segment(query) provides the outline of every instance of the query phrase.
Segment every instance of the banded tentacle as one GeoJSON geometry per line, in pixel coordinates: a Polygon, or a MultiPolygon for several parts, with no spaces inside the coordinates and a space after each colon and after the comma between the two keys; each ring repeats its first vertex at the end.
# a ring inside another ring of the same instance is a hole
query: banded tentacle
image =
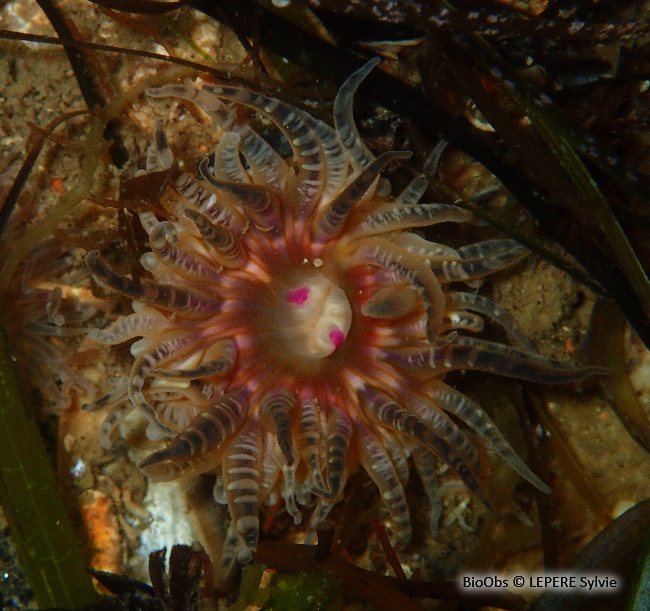
{"type": "Polygon", "coordinates": [[[534,474],[517,454],[509,443],[499,431],[487,414],[479,405],[460,392],[441,382],[437,382],[428,391],[428,395],[438,406],[461,419],[472,428],[491,445],[494,450],[518,473],[542,492],[550,493],[550,489],[538,476],[534,474]]]}
{"type": "Polygon", "coordinates": [[[237,548],[237,560],[242,563],[250,562],[252,554],[256,551],[259,537],[259,516],[260,494],[261,434],[258,418],[253,417],[244,425],[224,451],[224,456],[221,466],[221,472],[232,524],[240,538],[240,542],[237,548]]]}
{"type": "Polygon", "coordinates": [[[578,381],[593,375],[608,375],[609,369],[595,366],[577,367],[568,362],[549,358],[494,342],[463,336],[458,336],[449,343],[439,348],[408,347],[384,351],[386,360],[403,370],[424,373],[438,374],[456,370],[471,369],[543,384],[563,384],[578,381]]]}
{"type": "MultiPolygon", "coordinates": [[[[173,97],[188,100],[200,108],[210,116],[211,120],[223,130],[224,134],[231,133],[237,134],[240,139],[240,149],[250,166],[251,178],[254,183],[268,187],[280,194],[286,193],[289,168],[283,159],[268,143],[246,124],[238,122],[235,113],[207,89],[198,88],[189,83],[168,85],[147,90],[147,95],[154,98],[173,97]]],[[[214,165],[217,179],[232,180],[238,177],[227,174],[222,165],[214,165]]]]}
{"type": "Polygon", "coordinates": [[[318,139],[314,131],[302,118],[302,114],[298,109],[275,98],[236,87],[224,86],[207,86],[203,89],[218,98],[225,99],[250,107],[267,117],[281,130],[292,148],[293,157],[298,169],[295,175],[289,174],[289,199],[295,203],[297,213],[301,216],[308,215],[317,204],[322,193],[324,172],[326,171],[326,161],[318,139]]]}
{"type": "Polygon", "coordinates": [[[411,534],[411,522],[406,497],[402,483],[390,456],[384,447],[381,440],[371,433],[369,429],[360,423],[357,428],[359,438],[360,460],[362,465],[378,488],[382,499],[388,510],[395,528],[395,539],[402,545],[406,545],[410,542],[411,534]]]}
{"type": "Polygon", "coordinates": [[[286,389],[279,389],[268,393],[260,401],[260,413],[267,428],[273,435],[275,440],[275,446],[280,450],[276,454],[276,460],[279,464],[282,471],[284,481],[282,495],[285,500],[287,510],[297,525],[301,522],[302,517],[296,505],[295,497],[296,493],[296,472],[297,464],[295,443],[292,436],[292,414],[299,403],[294,393],[286,389]]]}
{"type": "Polygon", "coordinates": [[[460,437],[457,427],[446,418],[442,417],[440,413],[426,414],[426,423],[417,415],[401,406],[390,397],[376,388],[368,387],[359,390],[364,409],[370,418],[409,436],[450,465],[471,491],[489,506],[479,484],[480,478],[476,471],[478,464],[478,458],[475,450],[466,439],[462,439],[460,445],[454,446],[450,441],[455,442],[460,437]]]}
{"type": "Polygon", "coordinates": [[[223,443],[232,437],[246,417],[249,407],[248,401],[250,393],[243,388],[224,395],[203,412],[166,447],[153,453],[140,463],[139,468],[155,481],[169,481],[178,477],[182,474],[199,473],[206,470],[206,464],[214,464],[213,452],[219,450],[223,443]]]}
{"type": "Polygon", "coordinates": [[[407,281],[419,294],[425,309],[427,321],[427,335],[430,342],[434,343],[438,335],[442,320],[445,304],[445,296],[435,275],[421,258],[397,246],[387,239],[375,238],[360,241],[350,259],[350,264],[362,265],[369,264],[378,266],[394,272],[407,281]]]}

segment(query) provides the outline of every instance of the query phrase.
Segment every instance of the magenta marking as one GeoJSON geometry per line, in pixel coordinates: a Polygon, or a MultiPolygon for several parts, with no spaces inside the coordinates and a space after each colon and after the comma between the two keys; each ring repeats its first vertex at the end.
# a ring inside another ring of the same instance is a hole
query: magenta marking
{"type": "Polygon", "coordinates": [[[343,344],[345,340],[345,336],[343,332],[338,328],[334,328],[329,335],[329,339],[334,346],[336,350],[343,344]]]}
{"type": "Polygon", "coordinates": [[[288,302],[300,306],[304,305],[308,299],[309,295],[309,289],[306,285],[305,287],[299,288],[289,292],[286,298],[288,302]]]}

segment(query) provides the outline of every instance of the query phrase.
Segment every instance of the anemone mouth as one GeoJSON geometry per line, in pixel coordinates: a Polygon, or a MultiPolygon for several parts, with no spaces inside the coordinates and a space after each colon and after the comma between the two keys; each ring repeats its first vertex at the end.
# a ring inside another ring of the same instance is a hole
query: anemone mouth
{"type": "Polygon", "coordinates": [[[352,310],[345,292],[333,282],[320,273],[314,273],[283,294],[284,301],[283,308],[286,313],[286,325],[279,332],[287,352],[298,358],[313,360],[325,358],[341,347],[346,340],[352,321],[352,310]]]}
{"type": "Polygon", "coordinates": [[[271,369],[282,370],[293,376],[302,377],[327,370],[349,346],[349,336],[353,322],[353,308],[345,291],[334,281],[319,271],[310,271],[284,274],[284,282],[279,282],[276,276],[265,286],[258,285],[251,293],[251,298],[257,301],[256,314],[250,318],[251,332],[248,336],[252,338],[258,356],[271,369]]]}

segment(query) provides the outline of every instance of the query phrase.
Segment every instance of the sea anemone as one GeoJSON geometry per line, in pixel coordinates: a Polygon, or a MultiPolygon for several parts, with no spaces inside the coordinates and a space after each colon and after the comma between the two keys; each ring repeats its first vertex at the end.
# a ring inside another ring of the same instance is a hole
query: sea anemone
{"type": "Polygon", "coordinates": [[[397,197],[388,196],[379,175],[390,162],[410,157],[406,152],[387,152],[375,158],[361,141],[351,113],[354,91],[377,62],[373,60],[352,75],[341,88],[334,103],[334,128],[304,111],[271,97],[228,85],[171,84],[148,91],[149,96],[182,98],[202,109],[219,129],[220,137],[211,156],[200,159],[194,173],[179,172],[160,121],[147,157],[147,172],[164,172],[170,183],[160,200],[161,214],[139,212],[151,249],[140,260],[147,274],[139,281],[115,272],[96,250],[87,254],[86,265],[100,284],[133,300],[134,313],[122,317],[95,336],[109,346],[132,340],[133,365],[113,393],[85,407],[110,410],[102,428],[102,443],[108,447],[112,431],[133,408],[147,416],[149,437],[168,441],[139,465],[146,475],[158,482],[204,472],[216,472],[215,498],[228,505],[231,521],[222,556],[222,570],[250,560],[258,544],[260,507],[281,498],[297,525],[303,518],[299,505],[310,508],[309,529],[313,531],[342,497],[348,477],[361,466],[377,485],[392,520],[396,541],[407,544],[412,532],[405,492],[410,456],[429,496],[435,495],[434,456],[448,463],[472,492],[489,505],[481,484],[487,466],[457,420],[470,426],[527,481],[546,493],[549,489],[522,461],[479,405],[442,381],[448,371],[478,370],[541,383],[560,384],[604,372],[540,356],[504,308],[471,290],[480,280],[521,260],[529,252],[513,239],[493,239],[455,249],[426,240],[412,230],[440,223],[466,223],[472,215],[460,206],[420,202],[443,147],[437,146],[423,170],[397,197]],[[280,129],[294,154],[287,161],[237,115],[231,104],[250,107],[280,129]],[[483,316],[501,326],[514,344],[510,346],[474,337],[483,329],[483,316]]]}
{"type": "Polygon", "coordinates": [[[0,314],[10,339],[15,359],[25,380],[38,389],[48,412],[59,412],[71,406],[71,393],[75,392],[85,397],[92,397],[94,390],[90,380],[76,373],[66,359],[65,343],[78,343],[79,338],[85,337],[101,302],[93,298],[89,290],[73,285],[79,283],[79,279],[87,276],[87,271],[79,265],[74,255],[59,241],[52,238],[41,242],[17,268],[4,294],[4,300],[12,305],[0,314]]]}

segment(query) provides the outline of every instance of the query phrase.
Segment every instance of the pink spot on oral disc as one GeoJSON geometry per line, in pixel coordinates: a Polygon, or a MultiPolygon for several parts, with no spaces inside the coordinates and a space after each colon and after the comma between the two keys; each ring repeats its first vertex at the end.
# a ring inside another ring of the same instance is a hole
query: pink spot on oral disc
{"type": "Polygon", "coordinates": [[[334,346],[337,350],[343,343],[345,339],[344,333],[340,329],[336,328],[330,332],[329,337],[330,341],[334,346]]]}
{"type": "Polygon", "coordinates": [[[288,303],[292,303],[298,306],[303,306],[308,299],[309,295],[309,288],[306,286],[294,290],[289,292],[286,298],[288,303]]]}

